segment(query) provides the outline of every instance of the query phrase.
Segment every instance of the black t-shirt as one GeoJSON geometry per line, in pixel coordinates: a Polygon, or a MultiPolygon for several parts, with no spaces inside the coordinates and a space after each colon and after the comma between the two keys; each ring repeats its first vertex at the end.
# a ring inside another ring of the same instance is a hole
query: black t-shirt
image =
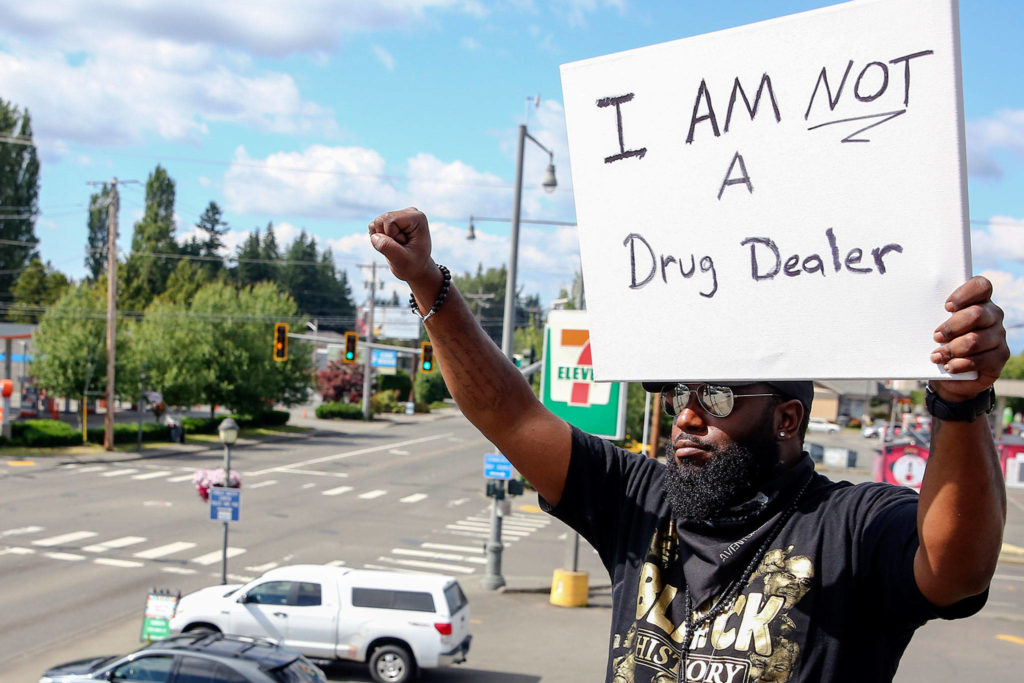
{"type": "Polygon", "coordinates": [[[574,428],[571,460],[564,492],[554,510],[541,499],[543,507],[578,531],[598,552],[612,580],[613,607],[607,682],[675,682],[685,630],[685,598],[688,590],[697,616],[706,612],[749,565],[751,576],[725,611],[695,630],[685,661],[683,680],[692,683],[890,681],[914,630],[930,618],[960,618],[977,612],[985,603],[987,592],[946,609],[934,608],[920,593],[913,575],[913,560],[918,544],[916,526],[917,494],[909,489],[883,484],[833,482],[815,472],[807,456],[777,484],[777,493],[756,520],[709,528],[676,528],[663,489],[664,463],[631,453],[574,428]]]}

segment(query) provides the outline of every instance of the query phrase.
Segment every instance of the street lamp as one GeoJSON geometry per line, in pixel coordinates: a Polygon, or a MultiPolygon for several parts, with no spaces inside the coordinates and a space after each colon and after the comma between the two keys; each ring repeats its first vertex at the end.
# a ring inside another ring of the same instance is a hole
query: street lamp
{"type": "MultiPolygon", "coordinates": [[[[239,431],[238,424],[229,416],[221,422],[218,428],[219,437],[224,446],[224,466],[223,487],[230,487],[231,452],[231,446],[236,442],[239,431]]],[[[228,540],[228,521],[223,521],[222,573],[222,584],[227,584],[227,562],[228,540]]]]}
{"type": "Polygon", "coordinates": [[[549,155],[549,162],[541,185],[547,193],[553,192],[557,186],[553,161],[553,152],[530,135],[525,124],[521,124],[519,128],[514,202],[510,240],[510,253],[508,266],[502,340],[502,351],[511,361],[513,353],[513,336],[519,231],[523,180],[522,175],[525,140],[529,139],[549,155]]]}

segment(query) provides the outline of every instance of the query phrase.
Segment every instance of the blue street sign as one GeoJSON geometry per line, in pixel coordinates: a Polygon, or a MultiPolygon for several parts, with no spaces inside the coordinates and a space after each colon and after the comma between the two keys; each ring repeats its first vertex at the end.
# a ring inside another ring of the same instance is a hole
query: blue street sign
{"type": "Polygon", "coordinates": [[[371,354],[371,366],[375,368],[397,368],[397,352],[393,350],[377,349],[372,349],[371,354]]]}
{"type": "Polygon", "coordinates": [[[239,521],[240,513],[240,489],[236,488],[212,487],[209,489],[210,497],[210,519],[214,521],[223,522],[234,522],[239,521]]]}
{"type": "Polygon", "coordinates": [[[504,455],[500,454],[484,454],[484,477],[490,479],[495,479],[508,480],[512,478],[512,465],[504,455]]]}

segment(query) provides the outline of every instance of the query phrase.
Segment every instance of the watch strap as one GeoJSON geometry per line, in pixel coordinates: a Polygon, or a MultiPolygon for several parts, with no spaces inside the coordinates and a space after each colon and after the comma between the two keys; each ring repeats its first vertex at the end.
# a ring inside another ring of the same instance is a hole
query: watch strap
{"type": "Polygon", "coordinates": [[[950,402],[943,399],[929,384],[926,388],[925,402],[928,412],[936,418],[945,421],[951,421],[972,422],[982,415],[990,412],[994,409],[996,402],[994,389],[990,387],[973,398],[959,402],[950,402]]]}

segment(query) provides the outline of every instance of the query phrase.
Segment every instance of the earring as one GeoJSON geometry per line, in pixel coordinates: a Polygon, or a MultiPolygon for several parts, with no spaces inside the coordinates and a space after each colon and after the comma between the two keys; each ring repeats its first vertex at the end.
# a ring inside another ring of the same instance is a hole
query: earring
{"type": "Polygon", "coordinates": [[[786,435],[784,431],[780,431],[779,433],[779,437],[781,438],[785,438],[786,435]]]}

